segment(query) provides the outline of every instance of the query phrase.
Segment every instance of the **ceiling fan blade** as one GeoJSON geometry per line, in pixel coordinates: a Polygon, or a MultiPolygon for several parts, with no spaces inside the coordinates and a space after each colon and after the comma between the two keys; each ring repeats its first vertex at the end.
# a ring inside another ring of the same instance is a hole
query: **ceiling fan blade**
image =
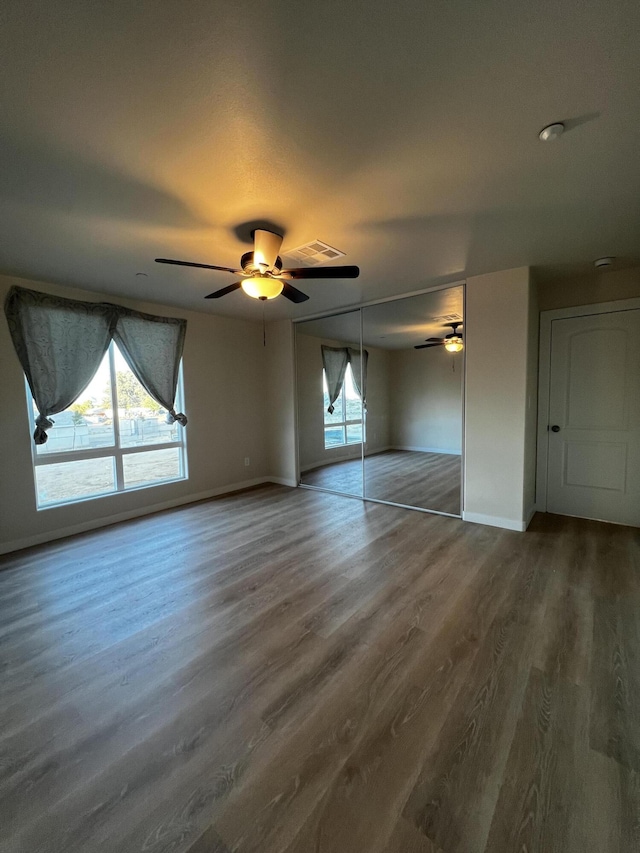
{"type": "Polygon", "coordinates": [[[203,298],[210,299],[214,299],[219,298],[240,288],[241,286],[241,282],[237,282],[226,287],[207,295],[203,298]]]}
{"type": "Polygon", "coordinates": [[[284,281],[283,285],[282,296],[295,303],[300,303],[308,300],[309,296],[284,281]]]}
{"type": "Polygon", "coordinates": [[[443,342],[443,338],[432,337],[428,339],[426,339],[426,342],[441,343],[443,342]]]}
{"type": "Polygon", "coordinates": [[[439,343],[427,343],[420,345],[418,345],[414,346],[414,349],[418,349],[434,347],[440,346],[442,345],[442,341],[439,343]]]}
{"type": "Polygon", "coordinates": [[[279,251],[283,240],[282,236],[266,230],[256,229],[254,233],[254,251],[253,262],[260,267],[263,271],[274,269],[279,251]]]}
{"type": "Polygon", "coordinates": [[[215,270],[224,271],[236,274],[243,274],[242,270],[225,267],[177,260],[160,258],[156,258],[155,262],[166,264],[183,266],[215,270]]]}
{"type": "Polygon", "coordinates": [[[329,278],[333,279],[352,278],[358,278],[360,270],[357,266],[331,266],[329,267],[295,268],[282,270],[278,275],[279,278],[292,279],[312,279],[329,278]]]}

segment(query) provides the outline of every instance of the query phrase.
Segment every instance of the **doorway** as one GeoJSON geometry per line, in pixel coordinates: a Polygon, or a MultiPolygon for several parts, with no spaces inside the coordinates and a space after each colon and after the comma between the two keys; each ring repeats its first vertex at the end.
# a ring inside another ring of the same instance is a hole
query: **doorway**
{"type": "Polygon", "coordinates": [[[538,509],[558,514],[587,518],[640,527],[640,299],[541,313],[540,385],[540,411],[538,441],[538,509]]]}

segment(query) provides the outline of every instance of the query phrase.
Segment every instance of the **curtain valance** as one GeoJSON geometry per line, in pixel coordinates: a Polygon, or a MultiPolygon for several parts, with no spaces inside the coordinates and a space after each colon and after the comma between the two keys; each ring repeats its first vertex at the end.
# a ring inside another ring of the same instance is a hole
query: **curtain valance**
{"type": "Polygon", "coordinates": [[[14,286],[7,295],[5,310],[11,336],[38,410],[34,440],[36,444],[44,444],[48,438],[46,430],[54,424],[50,416],[60,413],[73,403],[92,380],[112,339],[117,342],[131,370],[152,398],[167,410],[167,421],[187,425],[185,414],[175,412],[175,395],[186,330],[186,320],[156,316],[135,311],[116,304],[87,302],[59,297],[14,286]]]}

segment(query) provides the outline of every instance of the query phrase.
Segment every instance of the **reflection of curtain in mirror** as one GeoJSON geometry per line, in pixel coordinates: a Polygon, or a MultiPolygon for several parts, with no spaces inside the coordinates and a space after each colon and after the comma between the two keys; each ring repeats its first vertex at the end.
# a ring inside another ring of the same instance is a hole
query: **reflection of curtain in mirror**
{"type": "Polygon", "coordinates": [[[367,363],[368,365],[368,352],[365,350],[361,351],[357,349],[348,348],[348,359],[351,366],[352,375],[355,388],[362,402],[363,407],[366,411],[367,363]]]}
{"type": "Polygon", "coordinates": [[[346,369],[348,362],[348,352],[346,348],[337,348],[321,345],[323,364],[326,377],[329,401],[329,405],[327,410],[331,415],[334,410],[334,403],[340,394],[343,386],[346,369]]]}

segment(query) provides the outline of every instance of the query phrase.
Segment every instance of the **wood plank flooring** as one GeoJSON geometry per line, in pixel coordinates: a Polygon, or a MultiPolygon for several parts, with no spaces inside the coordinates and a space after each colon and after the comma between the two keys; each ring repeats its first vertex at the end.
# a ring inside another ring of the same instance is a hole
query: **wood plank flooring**
{"type": "Polygon", "coordinates": [[[540,514],[525,535],[317,492],[269,486],[233,496],[188,506],[0,558],[0,850],[4,853],[249,853],[630,853],[640,848],[640,530],[540,514]]]}
{"type": "MultiPolygon", "coordinates": [[[[364,493],[366,497],[460,515],[461,475],[461,459],[460,455],[416,452],[412,451],[387,451],[366,457],[364,493]]],[[[363,495],[362,460],[358,459],[334,463],[304,472],[301,478],[303,483],[329,489],[351,495],[363,495]]]]}

